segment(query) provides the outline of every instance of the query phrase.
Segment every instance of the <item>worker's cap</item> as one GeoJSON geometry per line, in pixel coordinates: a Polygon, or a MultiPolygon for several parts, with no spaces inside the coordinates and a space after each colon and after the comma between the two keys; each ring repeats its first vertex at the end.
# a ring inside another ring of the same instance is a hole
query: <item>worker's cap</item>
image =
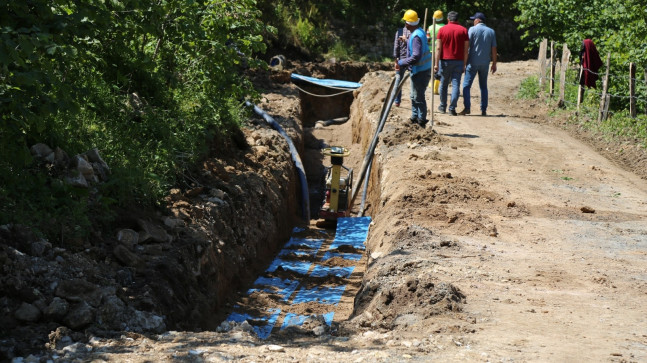
{"type": "Polygon", "coordinates": [[[477,12],[472,16],[469,18],[472,20],[478,19],[484,21],[486,20],[486,19],[485,15],[481,12],[477,12]]]}

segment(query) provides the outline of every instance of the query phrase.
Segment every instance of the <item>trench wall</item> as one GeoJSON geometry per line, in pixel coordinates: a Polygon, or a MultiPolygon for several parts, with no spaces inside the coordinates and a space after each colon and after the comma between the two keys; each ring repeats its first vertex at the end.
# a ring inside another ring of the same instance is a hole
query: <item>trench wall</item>
{"type": "MultiPolygon", "coordinates": [[[[229,300],[234,292],[249,285],[266,266],[289,237],[292,227],[299,222],[301,214],[299,183],[295,167],[284,139],[261,120],[255,119],[250,127],[244,130],[247,141],[244,146],[220,145],[220,150],[232,150],[224,155],[217,155],[204,161],[197,181],[203,186],[196,190],[188,190],[177,193],[170,199],[170,212],[185,221],[185,226],[175,232],[177,236],[173,244],[174,253],[157,256],[146,263],[141,272],[152,288],[158,310],[165,315],[168,329],[214,329],[224,318],[229,300]]],[[[283,124],[286,131],[292,134],[296,131],[289,125],[283,124]]],[[[299,136],[295,141],[299,149],[303,147],[299,136]]]]}

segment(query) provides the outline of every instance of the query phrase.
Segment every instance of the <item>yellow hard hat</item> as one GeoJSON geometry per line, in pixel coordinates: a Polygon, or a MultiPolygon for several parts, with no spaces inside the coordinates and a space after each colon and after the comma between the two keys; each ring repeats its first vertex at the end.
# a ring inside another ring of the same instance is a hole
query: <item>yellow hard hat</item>
{"type": "Polygon", "coordinates": [[[419,18],[417,12],[413,10],[409,9],[405,13],[402,19],[403,20],[408,24],[413,26],[418,25],[419,21],[419,18]]]}
{"type": "Polygon", "coordinates": [[[444,16],[442,11],[440,10],[436,10],[433,15],[433,18],[437,20],[443,20],[443,18],[444,16]]]}

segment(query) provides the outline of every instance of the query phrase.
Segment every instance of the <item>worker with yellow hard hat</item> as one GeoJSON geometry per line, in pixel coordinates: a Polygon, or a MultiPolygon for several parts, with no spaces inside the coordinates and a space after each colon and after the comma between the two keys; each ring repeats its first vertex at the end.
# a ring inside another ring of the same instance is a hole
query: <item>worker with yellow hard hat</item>
{"type": "MultiPolygon", "coordinates": [[[[430,45],[430,49],[432,53],[432,59],[433,57],[433,53],[434,49],[431,49],[431,40],[437,36],[438,30],[446,24],[443,23],[444,19],[444,13],[440,10],[436,10],[433,15],[433,19],[435,20],[435,27],[432,21],[427,30],[427,36],[429,40],[430,45]]],[[[434,74],[434,85],[433,90],[434,88],[433,94],[438,95],[439,94],[440,76],[439,74],[434,74]]]]}
{"type": "Polygon", "coordinates": [[[402,19],[405,23],[406,28],[411,32],[408,42],[408,57],[397,60],[395,64],[395,70],[399,71],[401,67],[406,67],[410,69],[411,97],[412,116],[410,118],[410,122],[418,125],[424,128],[427,123],[427,105],[425,97],[425,91],[431,78],[432,60],[425,31],[419,27],[420,19],[415,11],[410,9],[405,12],[402,19]]]}

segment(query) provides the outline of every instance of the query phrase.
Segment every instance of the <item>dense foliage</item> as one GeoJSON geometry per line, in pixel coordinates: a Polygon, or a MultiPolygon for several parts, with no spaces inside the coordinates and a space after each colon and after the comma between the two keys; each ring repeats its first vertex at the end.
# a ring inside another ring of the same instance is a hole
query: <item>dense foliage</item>
{"type": "MultiPolygon", "coordinates": [[[[577,121],[582,126],[607,137],[628,140],[647,147],[647,117],[643,114],[647,106],[647,87],[641,76],[647,65],[647,48],[644,43],[647,38],[647,1],[643,0],[595,0],[584,2],[569,0],[518,0],[516,5],[521,13],[517,18],[528,40],[535,45],[545,38],[556,42],[560,49],[563,42],[572,50],[571,66],[567,78],[566,99],[571,101],[566,105],[574,109],[577,96],[577,71],[573,65],[579,65],[578,53],[583,40],[592,39],[604,62],[610,53],[610,71],[609,92],[611,96],[610,113],[611,117],[604,123],[597,123],[601,91],[593,89],[586,91],[577,121]],[[638,117],[632,118],[629,114],[629,62],[637,64],[636,80],[638,117]]],[[[598,72],[607,72],[604,65],[598,72]]]]}
{"type": "MultiPolygon", "coordinates": [[[[278,29],[276,35],[267,37],[273,47],[283,49],[292,49],[305,55],[314,56],[325,53],[344,58],[364,59],[365,55],[353,47],[353,43],[374,41],[376,35],[391,34],[394,29],[402,26],[402,16],[407,9],[415,9],[424,23],[425,9],[427,9],[427,22],[430,24],[433,12],[438,9],[442,10],[445,14],[452,10],[459,12],[459,21],[463,24],[476,10],[486,13],[492,20],[491,24],[496,28],[501,20],[507,20],[510,25],[518,13],[513,0],[482,2],[460,1],[425,1],[401,0],[396,1],[376,0],[340,0],[322,1],[300,0],[259,1],[263,20],[278,29]]],[[[501,38],[506,40],[506,34],[502,34],[510,27],[501,28],[501,38]]],[[[520,49],[508,49],[507,51],[519,53],[520,49]]],[[[387,56],[391,53],[386,49],[387,56]]]]}
{"type": "Polygon", "coordinates": [[[65,185],[52,184],[41,169],[36,168],[29,151],[30,146],[38,142],[61,148],[71,155],[97,147],[113,170],[111,182],[99,191],[104,203],[115,200],[119,204],[155,202],[186,164],[196,160],[205,149],[210,138],[237,127],[242,100],[253,93],[250,83],[240,77],[241,68],[260,64],[250,56],[265,49],[260,33],[267,29],[258,19],[260,15],[254,0],[85,0],[33,0],[17,1],[1,0],[0,5],[0,209],[0,224],[15,221],[38,225],[45,223],[54,231],[66,226],[73,231],[78,230],[91,212],[87,193],[65,185]]]}
{"type": "MultiPolygon", "coordinates": [[[[573,54],[573,61],[578,62],[578,53],[584,39],[592,39],[604,62],[607,54],[611,54],[610,74],[611,72],[610,94],[628,96],[628,80],[629,62],[638,64],[637,83],[640,100],[647,99],[647,94],[644,82],[639,81],[647,63],[647,48],[644,43],[647,38],[647,0],[593,0],[585,2],[573,0],[518,0],[515,5],[521,13],[517,18],[521,28],[531,44],[535,47],[544,38],[554,41],[559,45],[566,43],[573,54]]],[[[617,110],[628,107],[628,98],[612,98],[613,108],[617,110]]],[[[640,101],[640,109],[647,106],[644,101],[640,101]]],[[[604,65],[600,72],[605,71],[604,65]]]]}

